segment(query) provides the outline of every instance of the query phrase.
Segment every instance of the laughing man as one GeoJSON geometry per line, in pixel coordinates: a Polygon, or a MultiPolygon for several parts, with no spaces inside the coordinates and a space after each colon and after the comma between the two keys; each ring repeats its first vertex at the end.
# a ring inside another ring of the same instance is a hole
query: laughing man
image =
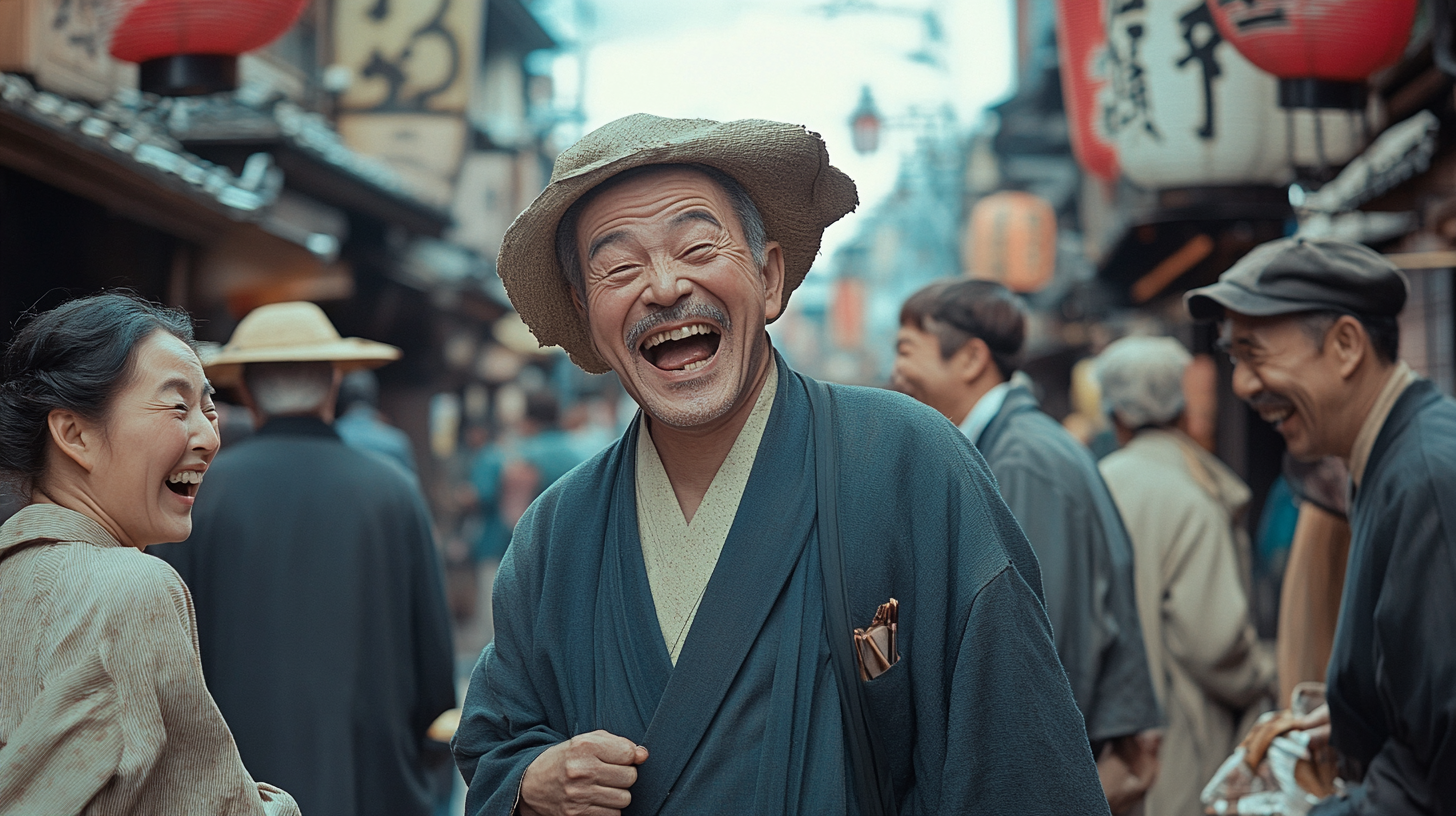
{"type": "Polygon", "coordinates": [[[1306,724],[1320,725],[1339,755],[1343,777],[1353,783],[1348,796],[1323,802],[1312,813],[1398,816],[1456,813],[1456,403],[1399,359],[1399,316],[1407,297],[1407,280],[1388,260],[1367,247],[1343,241],[1290,238],[1258,246],[1211,285],[1189,292],[1185,300],[1194,319],[1219,320],[1234,363],[1231,387],[1284,437],[1291,455],[1304,462],[1337,455],[1349,466],[1351,543],[1340,611],[1327,676],[1327,703],[1306,724]]]}
{"type": "Polygon", "coordinates": [[[813,263],[823,229],[856,206],[854,183],[831,165],[820,138],[800,127],[765,121],[714,122],[635,115],[606,125],[560,155],[550,184],[508,231],[497,265],[514,304],[542,344],[559,344],[588,372],[614,371],[643,410],[619,441],[548,489],[520,519],[493,594],[497,636],[475,667],[453,751],[469,786],[467,813],[1107,813],[1082,722],[1052,643],[1036,560],[973,446],[941,416],[900,394],[819,384],[787,368],[764,331],[813,263]],[[898,652],[872,680],[842,679],[831,659],[890,598],[898,599],[898,652]],[[828,627],[820,526],[837,520],[852,626],[828,627]],[[837,516],[818,505],[811,393],[828,399],[829,464],[838,479],[837,516]],[[840,707],[854,697],[867,706],[869,727],[847,726],[840,707]],[[848,757],[866,731],[882,764],[860,765],[848,757]]]}

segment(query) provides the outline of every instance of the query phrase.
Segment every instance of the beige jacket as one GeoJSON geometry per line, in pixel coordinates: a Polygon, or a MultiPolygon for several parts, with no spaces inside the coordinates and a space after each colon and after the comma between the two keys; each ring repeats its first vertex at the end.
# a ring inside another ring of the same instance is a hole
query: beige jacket
{"type": "Polygon", "coordinates": [[[298,816],[294,799],[276,788],[254,782],[243,766],[230,732],[203,682],[191,596],[173,569],[162,561],[119,543],[91,518],[54,505],[30,505],[0,527],[0,717],[0,816],[151,814],[298,816]]]}
{"type": "Polygon", "coordinates": [[[1249,490],[1229,469],[1186,436],[1176,431],[1149,430],[1139,433],[1127,446],[1105,458],[1100,467],[1133,542],[1137,597],[1145,644],[1156,690],[1166,714],[1167,728],[1160,753],[1161,771],[1146,800],[1146,816],[1192,816],[1203,813],[1198,794],[1234,748],[1243,710],[1273,693],[1275,665],[1271,650],[1258,640],[1249,615],[1248,540],[1237,523],[1250,498],[1249,490]]]}

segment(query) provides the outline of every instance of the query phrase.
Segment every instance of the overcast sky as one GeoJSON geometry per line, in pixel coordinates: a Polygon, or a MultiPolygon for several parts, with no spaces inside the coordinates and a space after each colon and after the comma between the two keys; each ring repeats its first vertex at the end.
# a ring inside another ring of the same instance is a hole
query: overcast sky
{"type": "MultiPolygon", "coordinates": [[[[914,125],[888,128],[877,153],[863,158],[852,150],[849,121],[863,86],[869,85],[881,114],[892,123],[950,105],[963,132],[979,118],[986,104],[1004,97],[1010,90],[1012,47],[1009,0],[831,0],[838,14],[823,0],[592,0],[586,28],[581,32],[585,58],[583,98],[588,130],[632,112],[717,119],[766,118],[803,124],[824,136],[832,161],[858,182],[863,213],[891,190],[900,157],[914,145],[914,125]],[[941,33],[938,42],[923,12],[935,11],[941,33]]],[[[836,224],[826,235],[823,258],[853,234],[857,213],[836,224]]],[[[569,58],[556,61],[557,89],[571,94],[577,72],[569,58]]],[[[546,0],[558,11],[580,0],[546,0]]]]}

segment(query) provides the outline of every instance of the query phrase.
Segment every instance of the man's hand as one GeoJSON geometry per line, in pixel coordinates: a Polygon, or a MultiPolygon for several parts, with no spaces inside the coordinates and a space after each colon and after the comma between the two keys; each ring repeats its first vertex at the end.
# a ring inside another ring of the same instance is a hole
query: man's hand
{"type": "Polygon", "coordinates": [[[1157,777],[1160,765],[1158,758],[1162,737],[1161,730],[1151,730],[1113,739],[1106,744],[1097,760],[1098,773],[1112,814],[1126,813],[1142,800],[1157,777]]]}
{"type": "Polygon", "coordinates": [[[637,778],[636,766],[646,761],[649,751],[624,738],[600,730],[578,736],[547,749],[529,765],[523,777],[518,812],[526,816],[617,816],[632,800],[628,790],[637,778]]]}
{"type": "Polygon", "coordinates": [[[1297,720],[1296,729],[1309,733],[1309,757],[1313,755],[1328,744],[1330,737],[1330,713],[1328,704],[1324,704],[1297,720]]]}

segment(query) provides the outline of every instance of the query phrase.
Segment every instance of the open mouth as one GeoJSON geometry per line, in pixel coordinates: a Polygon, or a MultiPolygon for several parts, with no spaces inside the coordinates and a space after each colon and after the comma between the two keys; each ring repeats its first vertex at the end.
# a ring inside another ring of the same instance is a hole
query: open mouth
{"type": "Polygon", "coordinates": [[[1264,407],[1259,409],[1260,417],[1271,425],[1277,431],[1294,413],[1293,408],[1288,406],[1281,406],[1279,407],[1264,407]]]}
{"type": "Polygon", "coordinates": [[[166,487],[174,493],[184,498],[195,498],[203,475],[200,471],[185,470],[173,474],[166,480],[166,487]]]}
{"type": "Polygon", "coordinates": [[[717,353],[722,337],[718,329],[714,325],[699,322],[650,334],[641,342],[639,350],[645,360],[659,369],[668,372],[689,372],[696,371],[708,365],[717,353]]]}

